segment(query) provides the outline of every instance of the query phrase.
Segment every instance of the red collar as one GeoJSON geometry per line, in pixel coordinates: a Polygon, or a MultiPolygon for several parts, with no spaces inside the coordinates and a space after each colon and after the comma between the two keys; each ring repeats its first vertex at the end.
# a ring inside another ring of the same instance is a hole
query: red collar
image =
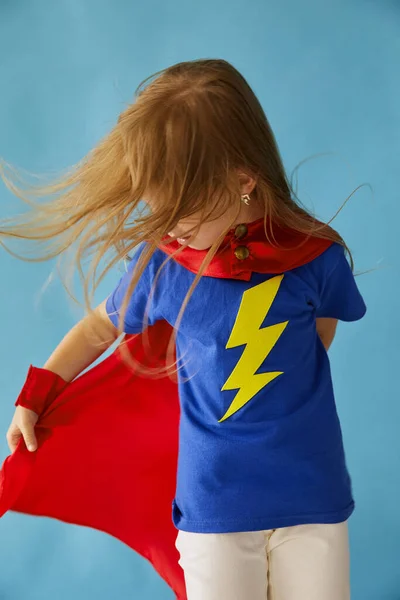
{"type": "MultiPolygon", "coordinates": [[[[279,274],[294,269],[310,262],[325,251],[332,243],[331,241],[309,236],[292,230],[274,226],[273,231],[275,242],[273,246],[267,241],[264,229],[264,219],[262,218],[251,223],[239,225],[234,229],[229,231],[216,254],[203,274],[210,277],[249,280],[253,272],[262,273],[279,274]]],[[[197,273],[208,251],[185,247],[173,258],[181,265],[192,272],[197,273]]],[[[166,253],[170,255],[181,247],[178,242],[174,241],[167,245],[161,245],[160,248],[166,253]]]]}

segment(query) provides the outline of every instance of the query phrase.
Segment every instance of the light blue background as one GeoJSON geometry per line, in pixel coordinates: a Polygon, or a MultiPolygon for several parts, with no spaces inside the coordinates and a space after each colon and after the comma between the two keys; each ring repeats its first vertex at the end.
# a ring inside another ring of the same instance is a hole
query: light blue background
{"type": "MultiPolygon", "coordinates": [[[[400,3],[395,0],[256,0],[148,1],[108,0],[0,0],[0,155],[11,162],[37,172],[61,169],[79,160],[111,126],[141,79],[173,62],[201,57],[223,57],[233,62],[246,76],[260,97],[275,130],[288,171],[309,155],[332,152],[305,165],[300,172],[300,197],[328,219],[357,184],[368,182],[374,187],[374,198],[366,187],[354,196],[335,223],[354,252],[358,270],[376,269],[358,279],[370,311],[362,323],[341,326],[331,354],[339,408],[359,508],[351,522],[353,561],[353,600],[396,600],[400,599],[399,426],[399,259],[398,247],[399,199],[398,190],[400,123],[400,3]]],[[[120,543],[100,533],[47,520],[8,514],[0,522],[0,600],[76,600],[121,598],[172,599],[172,595],[147,564],[120,543]]],[[[52,268],[49,264],[31,265],[16,261],[1,250],[0,347],[1,432],[5,433],[13,412],[13,404],[29,363],[40,365],[79,315],[56,282],[41,296],[40,291],[52,268]]],[[[0,217],[17,210],[11,195],[0,188],[0,217]]],[[[8,454],[4,436],[0,441],[1,456],[8,454]]],[[[113,280],[102,288],[105,295],[113,280]]]]}

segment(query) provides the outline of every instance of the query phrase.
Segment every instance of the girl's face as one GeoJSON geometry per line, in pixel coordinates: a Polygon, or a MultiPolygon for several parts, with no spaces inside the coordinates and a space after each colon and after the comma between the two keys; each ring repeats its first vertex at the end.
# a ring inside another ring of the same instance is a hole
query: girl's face
{"type": "Polygon", "coordinates": [[[235,206],[230,207],[222,216],[207,222],[202,223],[199,227],[200,217],[194,215],[177,223],[173,230],[167,234],[171,237],[176,237],[178,242],[181,244],[197,250],[205,250],[209,249],[223,233],[241,223],[249,223],[261,218],[264,216],[264,209],[253,200],[247,205],[241,202],[239,215],[237,215],[238,208],[235,206]],[[190,230],[198,227],[196,233],[189,234],[190,230]]]}
{"type": "MultiPolygon", "coordinates": [[[[210,248],[223,233],[241,223],[248,223],[256,220],[260,218],[264,215],[264,209],[253,199],[247,204],[241,202],[239,197],[240,209],[238,214],[238,205],[233,205],[228,208],[223,215],[207,222],[202,223],[200,214],[195,214],[178,222],[174,228],[168,234],[170,237],[177,238],[178,243],[196,250],[206,250],[210,248]],[[195,233],[189,233],[194,229],[195,233]]],[[[249,176],[242,173],[239,176],[241,184],[241,188],[242,194],[251,194],[255,186],[255,180],[249,176]]],[[[152,203],[146,199],[146,201],[150,208],[152,203]]]]}
{"type": "Polygon", "coordinates": [[[213,244],[221,235],[225,231],[230,227],[237,211],[236,207],[235,210],[228,210],[222,216],[207,222],[200,223],[200,217],[195,214],[178,222],[176,226],[167,234],[171,237],[176,237],[179,244],[198,250],[205,250],[210,248],[213,244]],[[193,233],[189,233],[193,229],[197,230],[193,233]]]}

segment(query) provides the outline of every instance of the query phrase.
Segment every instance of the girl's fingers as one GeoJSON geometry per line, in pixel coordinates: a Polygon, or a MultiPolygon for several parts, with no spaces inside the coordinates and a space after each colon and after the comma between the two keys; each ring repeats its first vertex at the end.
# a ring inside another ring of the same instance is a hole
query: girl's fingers
{"type": "Polygon", "coordinates": [[[27,449],[31,452],[35,451],[37,448],[37,444],[36,437],[34,431],[34,427],[31,425],[25,425],[21,430],[27,449]]]}
{"type": "Polygon", "coordinates": [[[38,446],[35,433],[35,426],[38,420],[38,415],[31,410],[21,407],[17,407],[12,421],[6,436],[9,447],[12,453],[15,451],[22,437],[23,437],[25,443],[28,450],[32,452],[36,451],[38,446]]]}
{"type": "Polygon", "coordinates": [[[14,452],[17,447],[19,442],[22,435],[21,431],[18,429],[10,429],[7,434],[6,437],[9,448],[12,454],[14,452]]]}

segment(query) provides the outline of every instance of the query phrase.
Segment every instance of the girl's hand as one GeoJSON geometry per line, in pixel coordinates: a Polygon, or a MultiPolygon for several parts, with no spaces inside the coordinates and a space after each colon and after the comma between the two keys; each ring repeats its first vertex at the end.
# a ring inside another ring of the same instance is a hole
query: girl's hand
{"type": "Polygon", "coordinates": [[[6,436],[9,447],[12,453],[14,452],[22,436],[29,451],[34,452],[37,448],[37,442],[34,429],[39,417],[36,413],[21,406],[17,406],[10,426],[6,436]]]}
{"type": "MultiPolygon", "coordinates": [[[[65,337],[43,367],[59,375],[66,383],[71,381],[88,367],[108,349],[118,338],[119,334],[118,330],[112,323],[106,311],[106,300],[101,305],[76,325],[65,337]]],[[[18,405],[6,436],[9,447],[13,454],[22,436],[28,450],[32,452],[36,451],[38,446],[34,429],[39,417],[35,412],[18,405]]]]}

